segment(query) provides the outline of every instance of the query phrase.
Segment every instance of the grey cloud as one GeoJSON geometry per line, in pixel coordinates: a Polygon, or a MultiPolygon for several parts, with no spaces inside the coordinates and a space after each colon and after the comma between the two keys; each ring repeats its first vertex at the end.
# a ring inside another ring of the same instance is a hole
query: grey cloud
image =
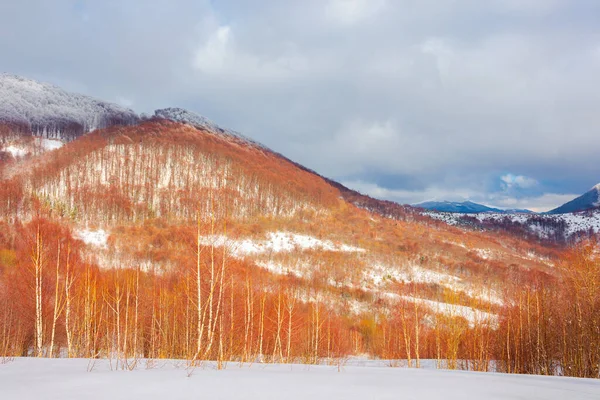
{"type": "Polygon", "coordinates": [[[141,1],[31,1],[26,3],[3,1],[0,5],[0,52],[5,70],[45,80],[112,101],[130,102],[139,112],[170,105],[186,107],[256,139],[324,174],[350,182],[402,202],[417,202],[431,195],[495,201],[497,205],[519,202],[544,207],[552,200],[563,201],[561,195],[582,192],[598,181],[597,154],[600,144],[599,88],[600,30],[596,25],[600,5],[590,0],[479,0],[319,1],[141,1]],[[540,183],[507,195],[501,185],[501,176],[524,176],[540,183]]]}

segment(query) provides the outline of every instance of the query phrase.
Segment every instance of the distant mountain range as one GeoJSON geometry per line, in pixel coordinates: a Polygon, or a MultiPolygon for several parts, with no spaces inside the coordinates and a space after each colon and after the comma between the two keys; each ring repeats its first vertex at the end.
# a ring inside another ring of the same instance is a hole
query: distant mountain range
{"type": "Polygon", "coordinates": [[[437,211],[425,213],[430,217],[443,221],[451,225],[475,227],[482,230],[505,230],[513,233],[518,232],[522,235],[532,238],[536,237],[544,241],[555,243],[567,243],[578,238],[583,238],[600,233],[600,183],[582,195],[548,212],[540,213],[519,209],[503,210],[467,201],[466,202],[432,201],[413,205],[429,211],[437,211]]]}
{"type": "Polygon", "coordinates": [[[461,202],[439,201],[429,201],[413,205],[417,207],[425,209],[442,212],[471,214],[484,213],[492,213],[513,214],[517,213],[532,214],[532,211],[524,209],[516,209],[504,210],[487,206],[469,201],[461,202]]]}
{"type": "MultiPolygon", "coordinates": [[[[513,214],[536,214],[535,212],[525,209],[500,209],[487,206],[469,201],[460,202],[442,201],[429,201],[416,204],[412,206],[428,210],[451,213],[471,214],[486,213],[513,214]]],[[[556,208],[545,213],[546,214],[562,214],[573,213],[596,209],[600,209],[600,182],[582,195],[556,208]]]]}
{"type": "Polygon", "coordinates": [[[600,207],[600,184],[597,184],[587,192],[580,196],[564,204],[563,205],[548,212],[550,214],[559,214],[570,213],[588,210],[600,207]]]}

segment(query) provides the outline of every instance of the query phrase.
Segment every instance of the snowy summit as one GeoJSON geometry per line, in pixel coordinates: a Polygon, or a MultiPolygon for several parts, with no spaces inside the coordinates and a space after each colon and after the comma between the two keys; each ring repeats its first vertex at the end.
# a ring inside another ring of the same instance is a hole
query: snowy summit
{"type": "Polygon", "coordinates": [[[549,211],[549,214],[558,214],[571,213],[581,211],[589,210],[600,206],[600,183],[592,187],[589,191],[578,197],[553,210],[549,211]]]}
{"type": "Polygon", "coordinates": [[[0,75],[0,122],[9,123],[17,126],[22,131],[47,138],[71,140],[93,130],[115,125],[131,125],[137,123],[139,118],[135,112],[115,104],[100,101],[84,95],[67,92],[60,88],[50,84],[44,83],[14,75],[5,73],[0,75]]]}

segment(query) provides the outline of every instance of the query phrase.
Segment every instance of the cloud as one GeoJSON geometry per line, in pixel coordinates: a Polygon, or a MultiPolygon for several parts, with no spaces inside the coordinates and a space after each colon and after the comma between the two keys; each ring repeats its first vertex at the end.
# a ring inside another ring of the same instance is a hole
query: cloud
{"type": "Polygon", "coordinates": [[[196,50],[193,56],[192,64],[195,69],[205,75],[220,79],[232,79],[237,82],[247,83],[256,81],[267,82],[276,82],[290,78],[302,72],[306,62],[293,46],[289,46],[280,53],[272,56],[262,56],[243,49],[236,42],[235,35],[231,26],[223,25],[215,28],[196,50]]]}
{"type": "Polygon", "coordinates": [[[501,208],[510,209],[528,209],[537,212],[544,212],[555,208],[571,200],[580,195],[576,194],[566,194],[546,193],[539,196],[522,198],[518,199],[509,197],[498,199],[494,204],[501,208]]]}
{"type": "Polygon", "coordinates": [[[348,187],[373,197],[395,201],[404,204],[416,204],[425,201],[471,201],[493,207],[504,209],[527,209],[537,212],[544,212],[555,208],[569,201],[578,196],[577,194],[568,194],[544,193],[540,195],[521,197],[514,197],[505,193],[496,193],[486,194],[479,191],[467,188],[456,188],[428,187],[421,190],[402,190],[386,188],[370,182],[365,182],[360,181],[344,181],[343,184],[348,187]]]}
{"type": "Polygon", "coordinates": [[[359,192],[377,198],[386,199],[398,202],[404,204],[414,204],[426,201],[439,201],[443,200],[454,201],[465,201],[477,196],[477,192],[468,188],[460,189],[457,188],[450,190],[438,187],[429,187],[422,190],[409,190],[389,189],[370,182],[359,181],[343,181],[342,184],[359,192]]]}
{"type": "Polygon", "coordinates": [[[231,62],[234,60],[228,60],[231,43],[231,30],[229,26],[219,26],[209,37],[206,42],[199,47],[194,58],[194,66],[198,69],[208,73],[218,72],[223,69],[227,61],[231,62]]]}
{"type": "Polygon", "coordinates": [[[597,150],[600,146],[600,78],[599,3],[585,0],[490,0],[422,1],[310,0],[298,1],[258,0],[253,2],[194,0],[160,1],[53,1],[33,0],[0,3],[0,47],[4,69],[105,99],[124,99],[142,113],[166,106],[180,106],[201,113],[223,125],[242,132],[322,174],[339,180],[369,183],[390,191],[398,202],[413,202],[461,193],[485,201],[539,201],[541,206],[562,193],[582,193],[598,181],[597,150]]]}
{"type": "Polygon", "coordinates": [[[539,184],[538,181],[532,178],[521,175],[506,174],[500,178],[503,183],[506,190],[509,190],[513,188],[518,188],[527,189],[535,186],[539,184]]]}

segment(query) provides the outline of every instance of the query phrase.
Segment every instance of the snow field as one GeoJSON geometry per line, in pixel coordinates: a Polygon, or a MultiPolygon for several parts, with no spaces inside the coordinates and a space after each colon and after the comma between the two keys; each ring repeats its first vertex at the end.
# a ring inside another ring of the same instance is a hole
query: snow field
{"type": "Polygon", "coordinates": [[[146,369],[143,361],[135,371],[111,371],[107,360],[97,360],[91,372],[87,372],[90,362],[86,359],[56,359],[19,358],[0,366],[0,391],[2,399],[40,400],[118,399],[170,400],[202,398],[211,399],[236,399],[259,400],[281,399],[292,400],[323,399],[332,400],[341,399],[350,400],[379,399],[459,400],[480,399],[532,399],[557,400],[569,399],[588,400],[600,398],[600,384],[599,380],[437,370],[394,368],[386,367],[381,363],[366,363],[362,366],[324,366],[261,364],[240,367],[237,363],[229,363],[225,370],[216,370],[214,363],[207,363],[192,370],[187,370],[185,362],[157,361],[155,368],[146,369]]]}

